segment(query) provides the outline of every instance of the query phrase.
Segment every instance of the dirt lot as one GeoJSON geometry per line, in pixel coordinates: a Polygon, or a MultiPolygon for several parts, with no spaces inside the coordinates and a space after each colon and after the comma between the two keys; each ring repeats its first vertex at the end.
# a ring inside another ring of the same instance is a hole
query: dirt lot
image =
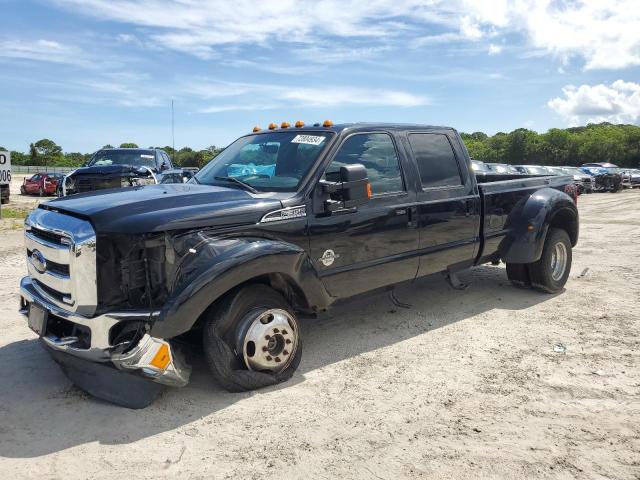
{"type": "Polygon", "coordinates": [[[503,267],[482,266],[464,276],[472,285],[464,292],[453,291],[439,278],[424,279],[399,289],[397,297],[413,306],[407,309],[395,307],[384,294],[338,308],[317,320],[304,322],[305,354],[299,371],[288,384],[247,394],[227,394],[209,380],[203,361],[196,361],[191,385],[170,391],[145,411],[130,411],[91,398],[72,386],[41,348],[16,311],[18,278],[25,272],[21,235],[6,222],[0,237],[0,321],[0,470],[3,478],[157,478],[182,476],[192,478],[481,478],[640,478],[640,191],[581,196],[581,238],[565,293],[553,296],[515,289],[508,284],[503,267]],[[566,353],[553,352],[557,343],[566,345],[566,353]]]}

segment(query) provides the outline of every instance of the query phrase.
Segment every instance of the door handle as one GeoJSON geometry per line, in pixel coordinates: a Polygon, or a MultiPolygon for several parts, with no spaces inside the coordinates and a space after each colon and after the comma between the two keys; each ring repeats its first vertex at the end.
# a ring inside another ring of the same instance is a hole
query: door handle
{"type": "Polygon", "coordinates": [[[417,228],[418,224],[417,217],[417,206],[413,206],[408,209],[408,222],[407,224],[409,228],[417,228]]]}

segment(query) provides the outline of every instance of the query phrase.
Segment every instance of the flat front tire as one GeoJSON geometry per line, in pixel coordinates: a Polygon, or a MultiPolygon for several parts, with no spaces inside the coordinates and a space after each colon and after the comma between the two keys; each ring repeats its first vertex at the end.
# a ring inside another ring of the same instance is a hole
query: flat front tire
{"type": "Polygon", "coordinates": [[[302,345],[299,325],[293,309],[279,293],[264,284],[250,284],[228,294],[213,307],[207,316],[203,337],[204,353],[211,372],[217,383],[227,390],[234,392],[247,391],[283,382],[291,378],[300,363],[302,352],[302,345]]]}

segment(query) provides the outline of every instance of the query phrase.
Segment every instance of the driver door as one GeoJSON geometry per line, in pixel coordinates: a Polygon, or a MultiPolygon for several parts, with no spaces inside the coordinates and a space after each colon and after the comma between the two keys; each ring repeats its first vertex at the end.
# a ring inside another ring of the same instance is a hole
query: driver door
{"type": "Polygon", "coordinates": [[[403,174],[403,157],[399,156],[393,138],[387,132],[355,133],[346,138],[338,149],[325,173],[325,178],[331,180],[341,166],[348,164],[363,164],[366,168],[373,195],[368,203],[355,209],[335,212],[330,215],[322,214],[308,217],[311,259],[330,294],[336,297],[347,297],[387,285],[415,278],[419,262],[414,253],[418,246],[418,235],[415,222],[415,192],[407,190],[403,174]]]}

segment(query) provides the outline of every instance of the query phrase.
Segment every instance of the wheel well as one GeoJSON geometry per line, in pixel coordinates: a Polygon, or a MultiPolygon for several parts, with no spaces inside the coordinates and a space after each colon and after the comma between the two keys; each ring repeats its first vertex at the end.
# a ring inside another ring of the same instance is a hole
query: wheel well
{"type": "Polygon", "coordinates": [[[212,307],[228,294],[234,291],[237,291],[247,285],[259,283],[267,285],[282,294],[285,299],[292,306],[295,311],[310,312],[312,311],[306,296],[302,290],[290,276],[280,273],[272,273],[255,277],[243,282],[228,290],[218,297],[212,303],[200,316],[192,328],[196,329],[201,327],[204,319],[212,307]]]}
{"type": "Polygon", "coordinates": [[[565,230],[569,236],[572,246],[577,245],[578,233],[578,219],[574,212],[567,208],[560,210],[554,215],[549,224],[549,228],[559,228],[565,230]]]}

